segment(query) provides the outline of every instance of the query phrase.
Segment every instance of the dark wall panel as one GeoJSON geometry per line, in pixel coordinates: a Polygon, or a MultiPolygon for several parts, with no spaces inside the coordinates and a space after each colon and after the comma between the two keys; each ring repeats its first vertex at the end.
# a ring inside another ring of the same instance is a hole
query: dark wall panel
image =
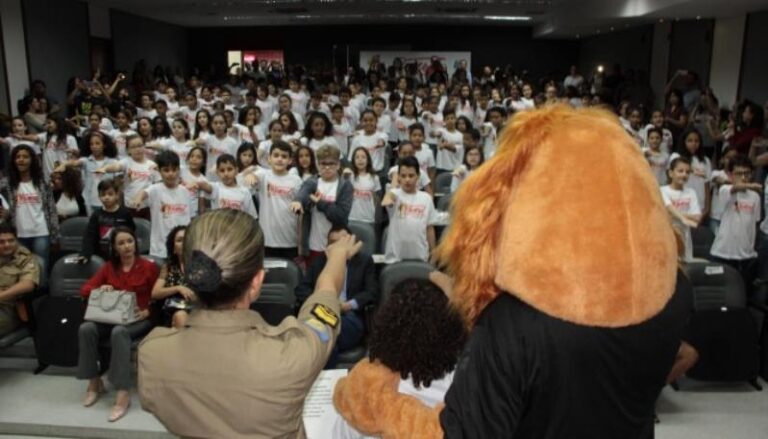
{"type": "Polygon", "coordinates": [[[682,69],[697,72],[703,84],[707,84],[709,80],[714,26],[714,20],[689,20],[685,21],[674,22],[672,26],[672,34],[670,50],[669,74],[670,78],[678,70],[682,69]]]}
{"type": "Polygon", "coordinates": [[[653,26],[644,26],[635,28],[613,32],[582,39],[579,48],[579,63],[582,75],[591,76],[598,65],[603,65],[608,73],[612,72],[615,64],[620,65],[623,71],[631,70],[649,72],[653,38],[653,26]]]}
{"type": "Polygon", "coordinates": [[[186,68],[188,61],[187,57],[188,51],[187,29],[182,27],[118,11],[113,9],[111,14],[112,41],[115,65],[116,69],[131,71],[135,62],[141,59],[145,60],[149,69],[157,65],[186,68]]]}
{"type": "Polygon", "coordinates": [[[69,78],[76,76],[88,78],[92,75],[89,56],[89,31],[87,3],[73,0],[23,0],[23,6],[30,74],[33,79],[42,79],[47,83],[49,95],[62,103],[66,97],[66,86],[69,78]]]}
{"type": "Polygon", "coordinates": [[[768,52],[768,11],[748,15],[742,61],[740,97],[751,99],[761,104],[768,102],[768,62],[765,57],[768,52]]]}

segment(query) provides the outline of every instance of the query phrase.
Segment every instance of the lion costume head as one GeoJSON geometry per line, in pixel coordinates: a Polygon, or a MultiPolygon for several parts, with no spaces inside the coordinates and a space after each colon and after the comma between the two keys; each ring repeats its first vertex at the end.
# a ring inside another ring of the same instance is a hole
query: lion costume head
{"type": "Polygon", "coordinates": [[[496,154],[463,183],[453,199],[451,226],[438,249],[438,257],[456,279],[452,301],[472,323],[485,306],[501,292],[506,291],[546,314],[581,325],[615,327],[639,323],[658,313],[670,298],[675,286],[677,252],[674,234],[657,185],[637,145],[619,124],[616,116],[604,110],[571,108],[559,105],[515,115],[503,131],[496,154]]]}

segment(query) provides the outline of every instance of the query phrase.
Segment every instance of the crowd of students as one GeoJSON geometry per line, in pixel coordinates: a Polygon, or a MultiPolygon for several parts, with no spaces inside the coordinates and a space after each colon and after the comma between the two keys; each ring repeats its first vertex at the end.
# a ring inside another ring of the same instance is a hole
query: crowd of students
{"type": "MultiPolygon", "coordinates": [[[[59,239],[59,223],[75,216],[90,216],[81,254],[85,259],[98,255],[129,271],[138,269],[148,285],[142,300],[163,300],[169,324],[183,326],[195,294],[184,285],[181,248],[185,225],[208,209],[240,209],[258,220],[264,232],[266,256],[302,261],[308,265],[325,251],[329,232],[352,221],[369,224],[380,233],[388,225],[384,247],[386,263],[409,259],[429,260],[438,238],[434,226],[441,224],[434,200],[438,194],[437,177],[450,174],[450,193],[496,152],[496,142],[509,115],[547,105],[598,106],[616,110],[620,121],[646,158],[674,223],[686,240],[686,261],[693,258],[690,228],[705,224],[716,234],[710,257],[737,267],[751,286],[757,275],[756,227],[761,218],[762,185],[755,182],[754,168],[768,164],[763,108],[747,100],[729,112],[721,112],[712,92],[691,85],[689,72],[678,72],[669,84],[665,105],[651,109],[627,99],[614,103],[573,68],[563,82],[547,81],[542,87],[513,76],[500,81],[485,72],[472,83],[466,70],[436,83],[423,82],[383,69],[381,77],[347,75],[324,83],[305,71],[278,81],[252,74],[229,76],[226,82],[202,82],[194,75],[182,83],[158,77],[152,89],[132,90],[121,73],[111,83],[99,73],[90,81],[74,80],[66,109],[49,108],[43,84],[36,81],[20,115],[13,118],[0,144],[5,147],[4,178],[0,183],[2,217],[16,228],[20,243],[43,259],[43,270],[50,270],[50,256],[59,239]],[[151,220],[150,256],[167,262],[159,273],[137,268],[131,255],[136,253],[134,218],[151,220]],[[673,87],[679,79],[685,79],[685,93],[673,87]],[[119,239],[132,242],[120,247],[119,239]]],[[[103,386],[93,375],[93,353],[85,349],[80,378],[91,378],[86,405],[93,404],[103,386]]],[[[768,219],[760,225],[762,265],[768,265],[768,219]]],[[[90,343],[107,329],[94,326],[81,335],[81,344],[90,343]]],[[[110,275],[106,272],[83,288],[84,297],[110,275]]],[[[119,419],[128,408],[124,394],[111,418],[119,419]]],[[[145,327],[138,332],[121,335],[124,346],[145,327]]],[[[115,380],[125,383],[124,367],[115,380]]],[[[118,366],[128,360],[112,359],[118,366]]]]}

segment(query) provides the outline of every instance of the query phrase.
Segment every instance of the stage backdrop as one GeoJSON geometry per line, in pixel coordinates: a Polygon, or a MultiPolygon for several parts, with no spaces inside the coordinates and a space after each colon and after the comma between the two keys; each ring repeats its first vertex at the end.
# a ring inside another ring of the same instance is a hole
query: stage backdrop
{"type": "Polygon", "coordinates": [[[421,51],[360,51],[360,67],[367,71],[371,60],[375,55],[379,55],[379,60],[387,67],[391,66],[395,58],[400,58],[404,65],[411,63],[416,62],[422,72],[426,72],[427,68],[430,66],[432,57],[437,57],[446,68],[449,75],[453,74],[461,60],[466,60],[469,71],[471,71],[471,52],[421,51]]]}

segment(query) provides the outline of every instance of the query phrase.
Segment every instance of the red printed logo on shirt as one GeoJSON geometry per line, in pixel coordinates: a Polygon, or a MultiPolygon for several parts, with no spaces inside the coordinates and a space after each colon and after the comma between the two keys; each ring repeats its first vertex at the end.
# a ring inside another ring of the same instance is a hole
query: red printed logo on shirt
{"type": "Polygon", "coordinates": [[[737,212],[740,213],[753,213],[755,207],[755,203],[750,201],[736,201],[735,207],[737,212]]]}
{"type": "Polygon", "coordinates": [[[220,199],[219,202],[219,207],[222,208],[228,208],[238,210],[242,210],[243,205],[242,201],[227,199],[220,199]]]}
{"type": "Polygon", "coordinates": [[[36,193],[27,194],[23,193],[16,193],[16,205],[31,205],[40,203],[40,196],[36,193]]]}
{"type": "Polygon", "coordinates": [[[363,200],[368,200],[372,199],[372,191],[368,190],[355,190],[354,193],[354,197],[363,200]]]}
{"type": "Polygon", "coordinates": [[[175,215],[186,215],[189,205],[187,204],[181,204],[161,203],[161,211],[164,217],[174,216],[175,215]]]}
{"type": "Polygon", "coordinates": [[[135,170],[129,169],[127,173],[129,181],[148,180],[151,178],[152,173],[149,171],[135,170]]]}
{"type": "Polygon", "coordinates": [[[691,199],[687,198],[680,198],[682,199],[678,199],[672,200],[672,204],[678,211],[687,212],[690,208],[691,203],[691,199]]]}
{"type": "Polygon", "coordinates": [[[293,197],[294,192],[294,188],[290,187],[285,187],[276,185],[272,183],[267,183],[267,192],[268,196],[285,197],[283,198],[293,197]]]}
{"type": "Polygon", "coordinates": [[[399,214],[401,218],[408,218],[421,219],[425,217],[426,213],[426,207],[422,205],[402,203],[399,207],[399,214]]]}

